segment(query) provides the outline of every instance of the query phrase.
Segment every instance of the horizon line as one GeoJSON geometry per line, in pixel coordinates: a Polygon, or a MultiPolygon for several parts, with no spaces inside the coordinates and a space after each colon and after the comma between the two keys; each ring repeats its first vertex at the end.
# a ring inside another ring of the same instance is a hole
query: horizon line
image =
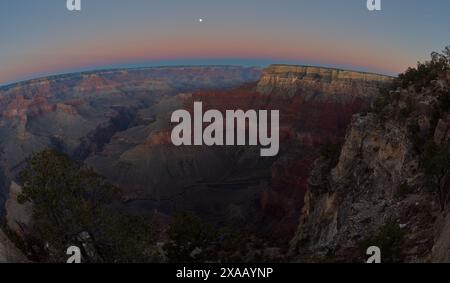
{"type": "Polygon", "coordinates": [[[87,74],[113,72],[127,70],[153,69],[164,68],[176,68],[197,67],[201,68],[212,67],[234,67],[245,68],[266,69],[272,66],[284,66],[307,67],[312,67],[325,69],[345,71],[366,74],[370,74],[394,78],[398,77],[391,74],[367,71],[360,71],[355,69],[334,67],[325,65],[313,64],[278,63],[271,63],[267,64],[256,65],[234,64],[176,64],[172,65],[168,64],[163,65],[127,67],[126,66],[120,67],[109,67],[105,66],[96,68],[96,66],[86,70],[74,71],[44,75],[38,75],[34,77],[27,78],[20,80],[3,83],[0,83],[0,90],[4,90],[22,84],[51,78],[53,79],[62,78],[66,76],[87,74]]]}

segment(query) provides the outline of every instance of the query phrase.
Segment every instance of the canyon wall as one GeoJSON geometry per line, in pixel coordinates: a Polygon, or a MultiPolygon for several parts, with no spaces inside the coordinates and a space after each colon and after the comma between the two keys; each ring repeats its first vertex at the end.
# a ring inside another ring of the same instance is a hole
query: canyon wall
{"type": "Polygon", "coordinates": [[[122,208],[143,215],[150,215],[156,212],[169,215],[176,211],[189,210],[217,225],[231,225],[248,229],[270,238],[285,242],[293,235],[298,224],[309,174],[324,145],[342,141],[353,114],[366,110],[373,99],[393,78],[383,76],[325,68],[275,65],[264,70],[262,76],[260,69],[232,67],[198,67],[158,68],[104,71],[51,77],[17,84],[0,89],[1,138],[0,146],[3,150],[0,162],[4,199],[12,181],[17,181],[17,175],[29,154],[51,147],[60,150],[90,166],[120,188],[124,194],[122,208]],[[193,101],[203,101],[204,110],[253,109],[280,110],[280,154],[273,158],[260,158],[259,147],[202,147],[196,146],[174,147],[169,139],[172,126],[170,119],[172,112],[181,108],[192,111],[193,101]]]}
{"type": "Polygon", "coordinates": [[[278,93],[283,93],[290,97],[294,96],[297,92],[303,92],[304,97],[314,97],[321,94],[328,100],[336,100],[341,101],[357,97],[365,97],[369,98],[378,93],[379,89],[392,81],[391,77],[376,74],[319,67],[284,65],[273,65],[264,70],[263,74],[258,84],[258,92],[263,94],[278,93]]]}
{"type": "Polygon", "coordinates": [[[296,261],[318,261],[363,262],[365,257],[365,249],[372,244],[381,247],[384,261],[405,262],[448,262],[450,258],[450,231],[449,226],[450,174],[448,165],[450,132],[449,121],[449,109],[445,99],[449,94],[450,81],[448,77],[443,76],[424,87],[414,85],[392,91],[377,102],[378,106],[368,113],[354,116],[341,150],[336,151],[336,157],[321,157],[316,163],[309,179],[308,189],[298,231],[291,243],[291,254],[296,261]]]}

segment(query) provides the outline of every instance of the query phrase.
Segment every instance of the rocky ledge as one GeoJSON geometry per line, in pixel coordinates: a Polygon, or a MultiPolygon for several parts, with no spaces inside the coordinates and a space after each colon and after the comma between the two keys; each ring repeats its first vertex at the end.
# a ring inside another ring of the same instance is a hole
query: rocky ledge
{"type": "Polygon", "coordinates": [[[332,94],[353,95],[364,95],[371,96],[379,91],[379,88],[392,82],[393,78],[388,76],[370,73],[343,70],[331,68],[308,66],[282,65],[273,65],[265,69],[257,87],[258,92],[265,94],[276,93],[283,93],[289,96],[293,96],[300,93],[302,94],[307,93],[311,96],[318,92],[322,93],[324,92],[332,94]]]}

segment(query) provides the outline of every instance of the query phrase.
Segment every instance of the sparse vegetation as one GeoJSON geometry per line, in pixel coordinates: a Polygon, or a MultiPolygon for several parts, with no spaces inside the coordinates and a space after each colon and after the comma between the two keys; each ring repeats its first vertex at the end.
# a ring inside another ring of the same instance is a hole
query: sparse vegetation
{"type": "Polygon", "coordinates": [[[23,191],[18,198],[20,203],[33,202],[33,226],[29,235],[24,239],[8,229],[8,236],[35,262],[64,262],[67,258],[65,252],[69,246],[75,245],[81,248],[84,262],[151,262],[164,260],[156,244],[157,240],[164,242],[163,250],[169,262],[244,262],[249,255],[253,260],[264,260],[263,252],[266,242],[251,235],[229,228],[218,229],[204,222],[192,213],[184,212],[176,214],[165,235],[157,235],[151,221],[145,217],[130,215],[116,209],[120,199],[120,191],[91,169],[73,161],[67,156],[52,150],[46,150],[33,156],[21,174],[23,185],[23,191]]]}
{"type": "Polygon", "coordinates": [[[399,75],[395,85],[403,88],[407,88],[413,86],[419,92],[423,87],[427,87],[431,86],[432,81],[443,77],[448,70],[450,70],[450,46],[447,46],[442,53],[433,52],[431,56],[431,60],[424,63],[418,62],[417,67],[415,68],[408,68],[407,71],[399,75]]]}
{"type": "MultiPolygon", "coordinates": [[[[379,118],[385,118],[386,113],[382,112],[390,105],[392,106],[397,105],[401,97],[401,93],[397,89],[406,89],[413,87],[415,92],[420,92],[425,87],[431,87],[433,82],[439,79],[445,79],[448,71],[450,71],[450,46],[447,46],[442,53],[435,52],[431,54],[431,60],[424,62],[425,63],[418,62],[416,68],[408,68],[405,72],[400,74],[394,81],[390,88],[385,89],[381,91],[379,96],[372,102],[371,112],[378,114],[379,118]]],[[[415,106],[413,97],[408,97],[406,101],[406,106],[400,109],[399,114],[400,119],[406,120],[409,116],[415,110],[415,106]]],[[[439,94],[440,108],[445,111],[448,111],[450,104],[450,94],[446,91],[445,93],[439,94]]]]}
{"type": "Polygon", "coordinates": [[[420,157],[420,165],[426,177],[426,184],[430,191],[437,194],[443,210],[446,205],[448,200],[448,193],[443,182],[448,173],[450,166],[450,152],[449,141],[439,145],[434,141],[434,131],[440,119],[447,115],[450,107],[450,92],[444,88],[434,90],[434,94],[438,102],[429,118],[430,120],[430,131],[422,131],[417,120],[415,121],[410,117],[415,110],[414,93],[422,91],[422,89],[427,87],[431,89],[433,86],[433,82],[439,79],[446,80],[450,67],[450,46],[447,46],[442,53],[432,53],[431,60],[424,63],[419,62],[416,68],[410,68],[396,79],[394,86],[400,88],[414,88],[411,95],[405,98],[406,107],[401,108],[398,118],[403,121],[409,120],[408,131],[416,152],[420,157]]]}
{"type": "MultiPolygon", "coordinates": [[[[163,248],[167,252],[167,256],[170,262],[175,262],[179,263],[186,262],[201,262],[209,259],[204,257],[209,253],[205,250],[217,239],[217,232],[209,225],[203,223],[201,219],[191,213],[183,212],[176,215],[173,222],[170,226],[168,232],[168,241],[163,248]]],[[[213,260],[210,257],[209,260],[213,260]]]]}
{"type": "Polygon", "coordinates": [[[380,91],[380,95],[375,98],[372,104],[372,112],[374,113],[381,114],[382,112],[385,108],[390,103],[389,96],[389,90],[383,90],[385,91],[380,91]]]}
{"type": "Polygon", "coordinates": [[[84,250],[85,260],[90,261],[120,262],[149,261],[144,247],[152,243],[151,230],[148,222],[142,218],[120,214],[112,208],[113,202],[119,198],[119,190],[92,170],[72,161],[68,157],[53,150],[46,150],[33,156],[28,162],[26,167],[21,174],[21,179],[23,183],[23,191],[18,198],[20,203],[33,202],[33,223],[32,232],[28,240],[35,243],[32,253],[40,255],[39,261],[63,261],[66,257],[65,252],[68,246],[75,244],[83,246],[79,239],[81,233],[86,233],[92,241],[92,251],[84,250]]]}
{"type": "MultiPolygon", "coordinates": [[[[448,178],[450,166],[450,142],[443,142],[439,144],[435,141],[435,132],[438,121],[449,114],[450,100],[450,93],[448,89],[448,74],[450,70],[450,45],[441,53],[433,53],[430,60],[423,63],[419,62],[415,68],[410,68],[398,76],[389,92],[381,95],[373,103],[372,110],[381,120],[381,125],[388,119],[392,119],[396,124],[407,125],[410,140],[414,146],[414,151],[420,162],[420,169],[425,176],[425,185],[432,194],[436,195],[443,210],[448,206],[450,194],[448,186],[448,178]],[[422,103],[421,108],[417,107],[422,103]]],[[[402,260],[401,247],[404,233],[397,223],[389,222],[376,233],[377,234],[362,241],[360,246],[362,251],[373,245],[381,248],[383,255],[384,262],[398,262],[402,260]]],[[[396,189],[395,198],[402,199],[414,191],[405,181],[396,189]]]]}
{"type": "MultiPolygon", "coordinates": [[[[221,228],[217,228],[204,222],[198,217],[190,212],[181,212],[176,214],[168,230],[168,238],[163,248],[165,252],[169,262],[180,263],[217,262],[246,262],[250,260],[253,262],[261,262],[268,261],[264,254],[264,250],[268,246],[266,241],[245,232],[241,229],[237,230],[227,226],[221,228]]],[[[271,262],[277,258],[270,258],[271,262]]]]}

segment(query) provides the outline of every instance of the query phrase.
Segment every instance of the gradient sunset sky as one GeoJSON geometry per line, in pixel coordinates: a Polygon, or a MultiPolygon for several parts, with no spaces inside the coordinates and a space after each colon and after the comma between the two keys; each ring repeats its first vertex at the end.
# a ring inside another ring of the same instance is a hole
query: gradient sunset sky
{"type": "Polygon", "coordinates": [[[417,61],[427,59],[431,51],[440,50],[450,43],[450,0],[382,0],[383,10],[379,12],[368,12],[365,0],[141,0],[82,0],[82,12],[70,12],[66,10],[66,0],[0,0],[0,85],[41,76],[102,68],[197,64],[234,64],[263,66],[273,63],[305,64],[344,68],[395,75],[417,61]]]}

